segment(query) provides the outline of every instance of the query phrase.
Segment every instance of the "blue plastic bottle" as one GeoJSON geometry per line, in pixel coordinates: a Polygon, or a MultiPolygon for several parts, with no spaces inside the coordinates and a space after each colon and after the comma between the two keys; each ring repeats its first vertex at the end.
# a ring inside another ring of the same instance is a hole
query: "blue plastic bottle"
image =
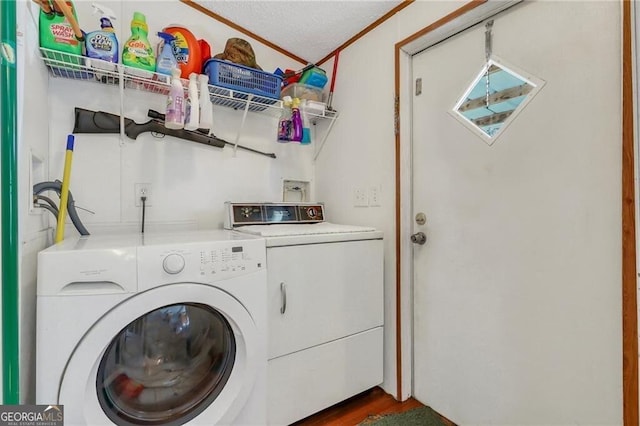
{"type": "Polygon", "coordinates": [[[309,126],[309,119],[306,110],[306,102],[302,104],[300,110],[302,117],[302,126],[303,124],[302,133],[302,137],[300,143],[304,145],[311,143],[311,130],[309,126]]]}
{"type": "Polygon", "coordinates": [[[173,68],[178,68],[178,63],[173,51],[173,47],[172,43],[175,39],[174,35],[164,32],[158,32],[157,35],[163,40],[161,49],[159,51],[156,64],[156,72],[162,74],[171,76],[173,68]]]}

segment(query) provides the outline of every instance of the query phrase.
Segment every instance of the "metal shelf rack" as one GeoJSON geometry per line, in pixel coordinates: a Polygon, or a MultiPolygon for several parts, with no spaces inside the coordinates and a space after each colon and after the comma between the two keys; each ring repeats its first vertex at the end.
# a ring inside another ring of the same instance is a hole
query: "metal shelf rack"
{"type": "MultiPolygon", "coordinates": [[[[78,80],[119,87],[121,104],[121,144],[124,140],[124,90],[137,90],[167,96],[170,89],[170,76],[127,66],[44,48],[40,48],[40,54],[52,77],[78,80]]],[[[284,107],[281,100],[229,89],[220,86],[208,85],[209,94],[212,104],[244,112],[234,143],[234,155],[249,111],[256,113],[279,117],[284,107]]],[[[338,116],[337,110],[326,110],[321,113],[307,113],[308,118],[315,126],[318,122],[330,120],[331,122],[319,145],[320,149],[316,149],[316,158],[338,116]]],[[[187,93],[188,79],[180,79],[187,93]]]]}

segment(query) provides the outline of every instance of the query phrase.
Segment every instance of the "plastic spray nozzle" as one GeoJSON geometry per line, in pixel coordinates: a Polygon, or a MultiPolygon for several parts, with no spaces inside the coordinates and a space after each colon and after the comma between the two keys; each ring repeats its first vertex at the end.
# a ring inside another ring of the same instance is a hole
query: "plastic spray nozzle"
{"type": "Polygon", "coordinates": [[[101,13],[100,14],[101,16],[109,19],[110,20],[116,20],[116,17],[114,12],[110,9],[100,4],[96,3],[92,3],[93,10],[93,14],[101,13]]]}
{"type": "Polygon", "coordinates": [[[292,103],[292,108],[299,108],[300,103],[300,99],[296,97],[297,98],[293,98],[292,103]]]}
{"type": "Polygon", "coordinates": [[[170,43],[175,40],[175,37],[172,35],[168,33],[164,32],[158,32],[157,34],[164,42],[165,43],[170,43]]]}
{"type": "Polygon", "coordinates": [[[289,96],[284,96],[282,99],[283,103],[285,107],[291,107],[293,102],[292,98],[289,96]]]}
{"type": "Polygon", "coordinates": [[[111,21],[116,20],[115,13],[110,9],[104,6],[97,3],[92,3],[93,10],[93,14],[100,13],[101,17],[100,20],[101,28],[113,31],[113,26],[111,21]]]}
{"type": "Polygon", "coordinates": [[[102,17],[100,20],[102,29],[110,29],[112,32],[113,30],[113,26],[109,18],[107,17],[102,17]]]}

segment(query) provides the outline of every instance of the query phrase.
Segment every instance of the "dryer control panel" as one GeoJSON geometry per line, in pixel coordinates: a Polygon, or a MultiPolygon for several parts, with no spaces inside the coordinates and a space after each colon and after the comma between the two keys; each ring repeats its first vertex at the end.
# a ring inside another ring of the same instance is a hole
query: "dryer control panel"
{"type": "Polygon", "coordinates": [[[225,229],[232,229],[239,226],[247,225],[285,223],[289,224],[302,223],[316,223],[323,222],[325,218],[323,204],[319,203],[238,203],[226,202],[225,207],[228,214],[225,220],[225,229]]]}

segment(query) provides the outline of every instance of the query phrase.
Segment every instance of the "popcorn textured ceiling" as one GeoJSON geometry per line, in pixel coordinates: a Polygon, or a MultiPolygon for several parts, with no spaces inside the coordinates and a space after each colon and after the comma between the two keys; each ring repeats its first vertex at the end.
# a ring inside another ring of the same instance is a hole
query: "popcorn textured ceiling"
{"type": "Polygon", "coordinates": [[[294,54],[311,62],[317,62],[329,54],[338,47],[401,3],[402,1],[381,0],[377,1],[364,0],[336,1],[316,0],[298,1],[198,0],[198,4],[294,54]]]}

